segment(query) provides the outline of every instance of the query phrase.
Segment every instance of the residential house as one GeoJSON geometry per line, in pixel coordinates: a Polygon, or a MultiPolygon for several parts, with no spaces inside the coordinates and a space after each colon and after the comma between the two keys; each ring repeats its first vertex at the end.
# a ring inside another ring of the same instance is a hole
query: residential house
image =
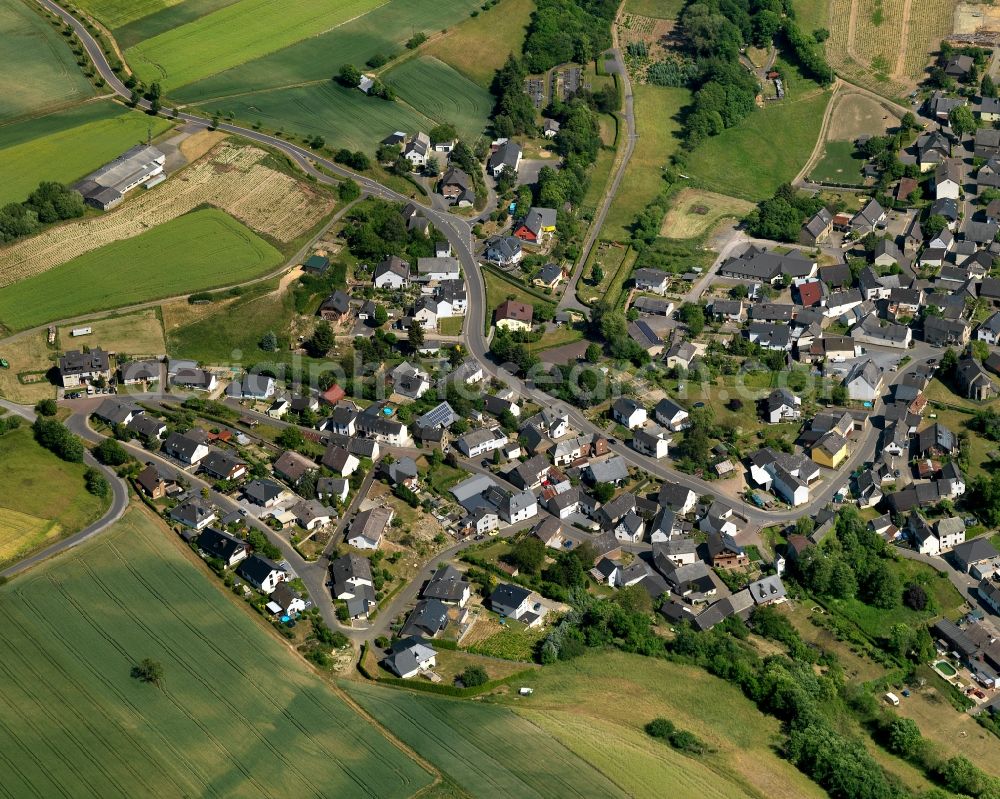
{"type": "Polygon", "coordinates": [[[674,342],[668,350],[664,358],[664,362],[668,369],[689,368],[694,359],[697,355],[698,351],[694,345],[687,341],[682,341],[675,338],[674,342]]]}
{"type": "Polygon", "coordinates": [[[285,573],[279,565],[260,555],[253,554],[241,564],[238,570],[239,575],[248,583],[265,595],[271,594],[285,577],[285,573]]]}
{"type": "Polygon", "coordinates": [[[305,600],[286,583],[282,580],[271,594],[266,607],[277,615],[294,617],[306,608],[305,600]]]}
{"type": "Polygon", "coordinates": [[[908,348],[912,339],[912,330],[907,326],[880,320],[876,315],[867,315],[851,331],[852,338],[858,343],[901,349],[908,348]]]}
{"type": "Polygon", "coordinates": [[[633,436],[632,445],[637,452],[658,460],[667,456],[672,439],[668,431],[656,425],[652,425],[648,427],[637,429],[633,436]]]}
{"type": "Polygon", "coordinates": [[[642,427],[646,423],[647,417],[647,413],[646,408],[631,398],[623,397],[619,397],[612,405],[613,418],[622,425],[631,430],[642,427]]]}
{"type": "Polygon", "coordinates": [[[487,241],[484,253],[485,260],[500,266],[511,266],[520,262],[524,255],[521,240],[513,236],[498,236],[487,241]]]}
{"type": "Polygon", "coordinates": [[[217,518],[214,510],[200,499],[193,498],[171,509],[169,516],[172,520],[195,530],[203,530],[217,518]]]}
{"type": "Polygon", "coordinates": [[[269,399],[275,394],[275,379],[267,375],[252,373],[247,373],[238,381],[233,381],[226,389],[226,395],[239,399],[249,399],[261,401],[269,399]]]}
{"type": "Polygon", "coordinates": [[[464,434],[456,440],[456,446],[467,458],[476,458],[500,448],[508,441],[507,435],[499,428],[488,429],[483,427],[464,434]]]}
{"type": "Polygon", "coordinates": [[[496,328],[504,328],[508,330],[519,330],[526,331],[531,330],[533,314],[533,306],[513,300],[505,300],[496,310],[494,316],[496,328]]]}
{"type": "Polygon", "coordinates": [[[1000,559],[1000,554],[987,537],[983,536],[954,545],[951,552],[951,558],[957,568],[964,573],[969,574],[974,568],[1000,559]]]}
{"type": "Polygon", "coordinates": [[[504,169],[514,172],[518,171],[522,155],[522,150],[520,145],[511,141],[506,141],[499,146],[491,155],[488,160],[488,169],[491,175],[495,178],[500,176],[504,169]]]}
{"type": "Polygon", "coordinates": [[[158,382],[160,375],[160,362],[153,360],[148,361],[131,361],[124,363],[119,363],[119,371],[121,384],[130,385],[158,382]]]}
{"type": "Polygon", "coordinates": [[[409,679],[421,673],[429,671],[436,667],[436,656],[437,652],[418,637],[413,636],[408,638],[399,640],[393,643],[390,654],[384,661],[385,666],[396,675],[402,679],[409,679]]]}
{"type": "Polygon", "coordinates": [[[245,541],[217,529],[209,527],[201,531],[197,542],[199,548],[209,556],[222,561],[227,568],[231,568],[249,557],[250,552],[245,541]]]}
{"type": "Polygon", "coordinates": [[[934,174],[933,181],[936,199],[948,198],[958,200],[962,187],[962,167],[960,159],[947,159],[936,167],[934,174]]]}
{"type": "Polygon", "coordinates": [[[212,450],[200,463],[201,470],[214,480],[227,481],[236,481],[246,476],[248,472],[247,463],[229,452],[221,450],[212,450]]]}
{"type": "Polygon", "coordinates": [[[875,200],[871,198],[851,220],[852,229],[858,232],[863,233],[875,232],[876,229],[884,225],[887,215],[885,209],[875,200]]]}
{"type": "Polygon", "coordinates": [[[880,396],[883,390],[884,379],[881,370],[870,357],[855,363],[844,379],[843,384],[847,389],[849,398],[854,401],[874,403],[880,396]]]}
{"type": "Polygon", "coordinates": [[[977,129],[974,135],[974,154],[976,158],[987,160],[1000,156],[1000,132],[991,126],[977,129]]]}
{"type": "Polygon", "coordinates": [[[501,616],[518,620],[530,613],[532,607],[530,602],[531,594],[529,590],[518,585],[501,583],[494,590],[489,599],[491,609],[501,616]]]}
{"type": "Polygon", "coordinates": [[[654,409],[654,418],[663,426],[674,432],[678,432],[690,425],[690,417],[689,412],[672,400],[665,398],[658,402],[654,409]]]}
{"type": "Polygon", "coordinates": [[[966,355],[959,359],[955,373],[955,381],[962,392],[967,398],[979,401],[983,401],[991,399],[997,395],[997,387],[981,363],[970,355],[966,355]]]}
{"type": "Polygon", "coordinates": [[[187,435],[175,432],[168,437],[162,447],[163,453],[169,457],[188,465],[196,465],[209,454],[209,449],[206,444],[187,435]]]}
{"type": "Polygon", "coordinates": [[[460,208],[474,206],[476,198],[474,183],[471,177],[462,170],[452,166],[443,175],[439,183],[439,193],[452,204],[460,208]]]}
{"type": "Polygon", "coordinates": [[[848,456],[848,442],[842,435],[834,431],[828,431],[812,446],[810,454],[813,460],[819,465],[833,469],[838,468],[848,456]]]}
{"type": "Polygon", "coordinates": [[[327,321],[337,322],[341,322],[347,319],[350,309],[350,298],[343,290],[337,290],[321,303],[318,313],[321,318],[327,321]]]}
{"type": "Polygon", "coordinates": [[[773,391],[764,401],[764,416],[770,424],[776,424],[788,421],[794,421],[801,418],[801,398],[784,388],[780,388],[773,391]]]}
{"type": "Polygon", "coordinates": [[[311,532],[329,525],[337,516],[336,511],[323,505],[319,500],[305,500],[297,503],[289,509],[294,516],[297,524],[306,530],[311,532]]]}
{"type": "Polygon", "coordinates": [[[708,549],[710,562],[713,567],[722,568],[733,568],[742,567],[748,564],[749,560],[743,548],[737,544],[731,535],[719,532],[713,532],[708,535],[708,549]]]}
{"type": "Polygon", "coordinates": [[[317,498],[323,501],[334,501],[342,503],[345,502],[349,493],[349,483],[347,479],[341,478],[330,478],[322,477],[317,480],[317,498]]]}
{"type": "Polygon", "coordinates": [[[407,618],[400,632],[401,637],[416,636],[425,636],[434,638],[444,630],[448,623],[448,605],[435,598],[427,598],[419,600],[413,610],[407,618]]]}
{"type": "Polygon", "coordinates": [[[465,606],[471,597],[471,583],[465,579],[464,574],[452,566],[447,564],[440,567],[432,576],[421,592],[421,596],[427,599],[434,599],[449,605],[465,606]]]}
{"type": "Polygon", "coordinates": [[[667,481],[662,484],[657,497],[658,504],[673,511],[679,515],[685,515],[690,513],[694,510],[697,503],[697,494],[692,490],[679,484],[667,481]]]}
{"type": "Polygon", "coordinates": [[[291,485],[296,485],[307,472],[316,470],[318,466],[310,459],[292,450],[285,450],[273,464],[273,473],[283,479],[291,485]]]}
{"type": "Polygon", "coordinates": [[[267,479],[255,479],[245,486],[242,492],[247,501],[261,508],[271,508],[277,505],[286,494],[286,489],[275,481],[267,479]]]}
{"type": "Polygon", "coordinates": [[[928,316],[924,321],[924,340],[935,346],[963,346],[968,343],[970,335],[970,328],[963,320],[953,320],[935,316],[928,316]]]}
{"type": "Polygon", "coordinates": [[[379,547],[384,533],[394,517],[394,511],[389,507],[380,506],[358,513],[350,524],[346,540],[349,545],[359,549],[368,549],[373,550],[379,547]]]}
{"type": "Polygon", "coordinates": [[[409,263],[394,255],[378,264],[375,269],[373,281],[376,288],[385,289],[400,289],[409,284],[410,268],[409,263]]]}
{"type": "Polygon", "coordinates": [[[520,223],[514,226],[513,235],[523,241],[533,244],[540,244],[556,230],[557,211],[551,208],[531,207],[520,223]]]}
{"type": "Polygon", "coordinates": [[[563,269],[557,264],[553,263],[549,263],[542,267],[533,279],[533,283],[541,287],[554,290],[564,277],[563,269]]]}
{"type": "Polygon", "coordinates": [[[804,224],[799,234],[799,243],[809,246],[815,246],[828,238],[832,229],[833,221],[833,217],[826,208],[822,208],[804,224]]]}
{"type": "Polygon", "coordinates": [[[669,284],[669,274],[661,270],[650,268],[641,268],[634,271],[632,276],[637,290],[644,291],[648,291],[663,295],[666,291],[669,284]]]}
{"type": "Polygon", "coordinates": [[[99,347],[83,352],[72,349],[59,358],[59,371],[62,384],[64,388],[74,388],[100,380],[109,381],[112,376],[109,354],[99,347]]]}

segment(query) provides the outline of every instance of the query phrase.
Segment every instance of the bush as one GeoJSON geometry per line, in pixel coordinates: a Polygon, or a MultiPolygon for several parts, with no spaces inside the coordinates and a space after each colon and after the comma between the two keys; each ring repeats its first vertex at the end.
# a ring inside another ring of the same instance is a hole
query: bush
{"type": "Polygon", "coordinates": [[[487,683],[489,679],[487,673],[483,667],[479,666],[469,666],[459,675],[459,679],[465,687],[470,688],[478,687],[487,683]]]}
{"type": "Polygon", "coordinates": [[[678,729],[669,719],[657,718],[646,724],[644,729],[650,736],[667,742],[672,748],[692,754],[701,754],[705,752],[707,747],[700,739],[691,732],[678,729]]]}
{"type": "Polygon", "coordinates": [[[58,408],[56,401],[52,399],[45,399],[38,402],[35,407],[35,410],[38,415],[48,417],[52,417],[56,415],[58,408]]]}
{"type": "Polygon", "coordinates": [[[87,491],[95,496],[106,497],[110,494],[110,485],[105,477],[98,469],[92,468],[88,468],[84,473],[85,484],[87,491]]]}
{"type": "Polygon", "coordinates": [[[85,450],[82,441],[68,430],[62,423],[51,419],[38,418],[32,425],[34,436],[38,443],[64,460],[77,463],[82,462],[85,450]]]}
{"type": "Polygon", "coordinates": [[[99,462],[109,466],[120,466],[131,460],[131,457],[124,447],[117,440],[109,438],[105,438],[98,446],[94,448],[93,453],[99,462]]]}

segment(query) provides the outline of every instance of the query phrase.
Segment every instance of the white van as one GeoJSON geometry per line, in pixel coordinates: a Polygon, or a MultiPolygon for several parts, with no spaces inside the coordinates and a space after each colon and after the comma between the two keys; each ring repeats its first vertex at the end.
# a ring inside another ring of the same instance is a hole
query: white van
{"type": "Polygon", "coordinates": [[[891,692],[887,692],[885,695],[885,700],[894,706],[898,707],[900,704],[900,699],[895,694],[891,692]]]}

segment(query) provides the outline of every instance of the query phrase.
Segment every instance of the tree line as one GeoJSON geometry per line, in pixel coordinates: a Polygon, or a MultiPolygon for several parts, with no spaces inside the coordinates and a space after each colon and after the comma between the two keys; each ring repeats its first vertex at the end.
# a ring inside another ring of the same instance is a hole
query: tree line
{"type": "Polygon", "coordinates": [[[42,181],[23,203],[9,203],[0,208],[0,244],[6,244],[37,233],[46,225],[69,219],[81,217],[85,211],[85,205],[80,194],[57,182],[42,181]]]}

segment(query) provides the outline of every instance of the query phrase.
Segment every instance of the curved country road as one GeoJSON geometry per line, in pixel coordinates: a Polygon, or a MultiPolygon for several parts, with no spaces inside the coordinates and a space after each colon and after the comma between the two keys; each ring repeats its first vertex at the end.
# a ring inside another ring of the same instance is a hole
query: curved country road
{"type": "MultiPolygon", "coordinates": [[[[494,378],[512,387],[543,407],[566,405],[534,385],[527,383],[491,359],[486,334],[486,297],[484,280],[474,253],[475,247],[471,225],[465,220],[432,208],[423,208],[422,212],[448,239],[461,265],[468,285],[469,309],[465,319],[463,332],[471,354],[481,362],[485,371],[494,378]]],[[[216,128],[282,151],[319,182],[330,183],[330,177],[316,169],[316,164],[339,177],[355,180],[365,194],[404,204],[409,198],[288,141],[235,125],[220,123],[216,128]]],[[[849,468],[845,465],[833,480],[816,490],[810,503],[793,510],[774,512],[762,510],[745,503],[740,506],[739,513],[753,523],[765,525],[791,521],[821,509],[844,480],[849,468]]],[[[37,0],[41,5],[59,16],[74,29],[100,74],[117,94],[130,99],[131,93],[112,71],[100,46],[79,20],[51,0],[37,0]]],[[[609,447],[629,463],[659,478],[672,480],[693,490],[699,495],[714,494],[716,487],[713,483],[678,472],[617,442],[609,447]]],[[[566,410],[574,426],[582,433],[605,433],[603,429],[592,423],[576,408],[567,406],[566,410]]],[[[875,446],[874,431],[870,430],[848,462],[849,466],[862,462],[870,456],[875,446]]],[[[209,120],[187,113],[178,113],[176,118],[197,126],[209,127],[209,120]]],[[[139,106],[148,110],[148,103],[142,100],[139,106]]],[[[916,366],[916,359],[908,368],[916,366]]]]}

